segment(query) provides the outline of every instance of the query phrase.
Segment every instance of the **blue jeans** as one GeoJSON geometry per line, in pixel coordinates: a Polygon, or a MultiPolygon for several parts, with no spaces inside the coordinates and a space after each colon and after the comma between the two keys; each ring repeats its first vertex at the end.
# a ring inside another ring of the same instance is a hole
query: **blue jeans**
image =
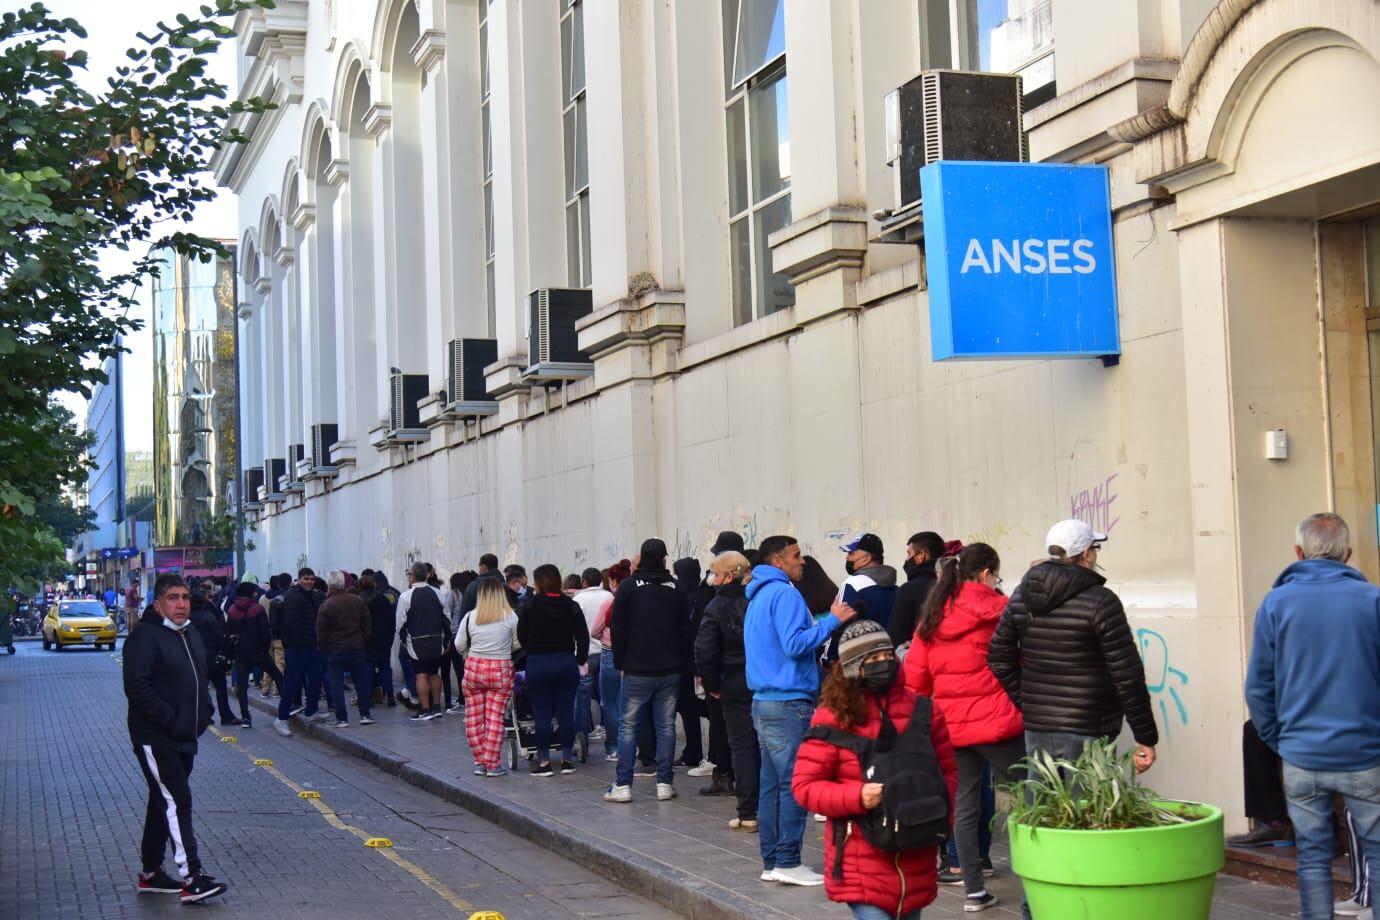
{"type": "Polygon", "coordinates": [[[598,657],[591,656],[587,661],[587,674],[580,676],[576,692],[574,708],[574,724],[576,732],[584,732],[587,736],[593,729],[593,723],[591,703],[600,669],[600,661],[598,657]]]}
{"type": "Polygon", "coordinates": [[[1025,742],[1027,753],[1032,754],[1038,750],[1048,751],[1055,759],[1075,760],[1082,754],[1085,742],[1102,740],[1100,736],[1090,736],[1067,732],[1047,732],[1025,731],[1025,742]]]}
{"type": "Polygon", "coordinates": [[[323,673],[323,661],[317,648],[284,648],[285,666],[284,686],[278,710],[278,719],[287,719],[305,682],[306,700],[305,716],[314,716],[318,711],[323,673]]]}
{"type": "Polygon", "coordinates": [[[566,652],[528,654],[526,662],[525,690],[532,709],[535,726],[536,762],[540,764],[551,760],[550,753],[553,715],[559,727],[559,741],[564,761],[574,762],[573,750],[575,731],[573,723],[574,701],[579,678],[578,668],[573,654],[566,652]]]}
{"type": "Polygon", "coordinates": [[[849,903],[847,905],[852,913],[854,920],[921,920],[921,909],[897,915],[892,912],[870,904],[858,903],[849,903]]]}
{"type": "Polygon", "coordinates": [[[617,749],[619,718],[621,710],[621,676],[614,664],[612,649],[605,649],[601,654],[598,676],[601,705],[601,721],[606,730],[605,753],[615,753],[617,749]]]}
{"type": "Polygon", "coordinates": [[[804,699],[780,701],[753,698],[752,715],[761,753],[761,767],[758,812],[760,850],[765,870],[793,868],[800,865],[802,843],[807,813],[796,801],[791,788],[793,770],[798,750],[809,727],[815,708],[813,702],[804,699]]]}
{"type": "Polygon", "coordinates": [[[402,686],[400,689],[405,691],[416,698],[415,674],[412,660],[404,651],[400,650],[398,656],[399,664],[403,677],[402,686]]]}
{"type": "Polygon", "coordinates": [[[1283,783],[1290,817],[1293,822],[1299,857],[1298,873],[1302,920],[1331,920],[1333,909],[1333,893],[1331,871],[1334,849],[1332,795],[1341,794],[1351,814],[1360,847],[1371,870],[1377,869],[1376,854],[1380,854],[1380,766],[1357,772],[1312,771],[1297,767],[1285,761],[1283,765],[1283,783]]]}
{"type": "Polygon", "coordinates": [[[368,663],[366,653],[362,650],[354,651],[335,651],[327,654],[332,700],[339,721],[348,721],[348,712],[344,687],[344,677],[347,670],[350,674],[359,703],[360,717],[369,717],[372,691],[371,669],[368,663]]]}
{"type": "Polygon", "coordinates": [[[632,784],[636,752],[638,724],[644,710],[650,708],[656,737],[657,784],[672,784],[675,741],[674,721],[680,686],[680,675],[645,676],[623,675],[621,687],[621,715],[618,734],[616,784],[627,786],[632,784]]]}

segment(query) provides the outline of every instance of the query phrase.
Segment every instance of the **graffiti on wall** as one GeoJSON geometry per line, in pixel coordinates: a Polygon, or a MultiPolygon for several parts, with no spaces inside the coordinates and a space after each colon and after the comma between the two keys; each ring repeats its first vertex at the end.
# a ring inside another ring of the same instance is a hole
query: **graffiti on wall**
{"type": "Polygon", "coordinates": [[[1188,686],[1189,676],[1183,671],[1173,667],[1167,640],[1159,632],[1143,627],[1136,631],[1137,644],[1144,662],[1147,687],[1159,711],[1159,721],[1167,738],[1174,722],[1184,726],[1188,725],[1188,709],[1178,689],[1188,686]],[[1171,709],[1176,719],[1171,719],[1171,709]]]}
{"type": "Polygon", "coordinates": [[[1115,484],[1118,474],[1111,473],[1092,487],[1083,489],[1070,495],[1070,516],[1083,521],[1096,530],[1110,534],[1118,523],[1119,515],[1112,509],[1119,497],[1115,484]]]}

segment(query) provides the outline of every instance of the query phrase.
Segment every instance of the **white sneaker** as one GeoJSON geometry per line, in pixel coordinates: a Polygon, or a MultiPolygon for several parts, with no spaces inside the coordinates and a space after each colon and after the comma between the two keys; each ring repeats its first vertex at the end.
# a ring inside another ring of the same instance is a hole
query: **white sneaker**
{"type": "Polygon", "coordinates": [[[818,823],[823,823],[827,822],[826,816],[816,813],[814,816],[813,820],[818,823]]]}
{"type": "Polygon", "coordinates": [[[656,796],[658,800],[669,800],[677,797],[677,793],[673,785],[669,783],[658,783],[656,789],[656,796]]]}
{"type": "Polygon", "coordinates": [[[605,755],[605,761],[615,763],[618,761],[618,755],[616,752],[612,752],[605,755]]]}
{"type": "Polygon", "coordinates": [[[687,775],[695,777],[704,777],[712,775],[717,766],[705,759],[696,766],[688,770],[687,775]]]}
{"type": "Polygon", "coordinates": [[[768,882],[772,882],[776,881],[774,870],[768,869],[764,869],[759,877],[761,881],[768,882]]]}
{"type": "Polygon", "coordinates": [[[627,785],[621,785],[615,784],[610,786],[603,796],[603,799],[608,802],[621,803],[630,803],[632,799],[631,787],[627,785]]]}
{"type": "Polygon", "coordinates": [[[281,719],[275,719],[273,724],[276,731],[283,737],[290,737],[293,735],[288,721],[281,719]]]}
{"type": "Polygon", "coordinates": [[[1369,910],[1365,906],[1359,903],[1353,898],[1349,898],[1345,900],[1334,903],[1334,914],[1345,917],[1357,917],[1361,915],[1363,911],[1369,910]]]}
{"type": "Polygon", "coordinates": [[[825,880],[823,875],[803,865],[789,868],[777,868],[772,871],[773,880],[787,884],[802,886],[818,886],[823,885],[825,880]]]}
{"type": "Polygon", "coordinates": [[[587,740],[592,742],[606,740],[607,736],[606,731],[602,726],[596,726],[587,736],[587,740]]]}

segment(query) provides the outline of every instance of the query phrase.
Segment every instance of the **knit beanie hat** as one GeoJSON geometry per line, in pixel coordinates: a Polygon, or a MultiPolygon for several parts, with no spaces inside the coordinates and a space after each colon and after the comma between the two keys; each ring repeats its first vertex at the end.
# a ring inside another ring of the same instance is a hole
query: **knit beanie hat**
{"type": "Polygon", "coordinates": [[[862,663],[871,654],[882,649],[893,650],[893,645],[887,631],[877,622],[864,619],[855,619],[846,626],[840,636],[838,647],[838,659],[844,676],[855,679],[860,676],[862,663]]]}

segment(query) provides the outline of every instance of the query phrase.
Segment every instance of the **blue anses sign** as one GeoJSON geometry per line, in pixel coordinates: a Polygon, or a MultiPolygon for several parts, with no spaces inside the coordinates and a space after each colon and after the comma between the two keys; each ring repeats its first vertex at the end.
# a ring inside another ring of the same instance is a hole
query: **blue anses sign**
{"type": "Polygon", "coordinates": [[[1002,358],[1096,357],[1120,354],[1120,347],[1108,177],[1105,167],[1023,163],[941,161],[920,169],[933,358],[1002,358]]]}

